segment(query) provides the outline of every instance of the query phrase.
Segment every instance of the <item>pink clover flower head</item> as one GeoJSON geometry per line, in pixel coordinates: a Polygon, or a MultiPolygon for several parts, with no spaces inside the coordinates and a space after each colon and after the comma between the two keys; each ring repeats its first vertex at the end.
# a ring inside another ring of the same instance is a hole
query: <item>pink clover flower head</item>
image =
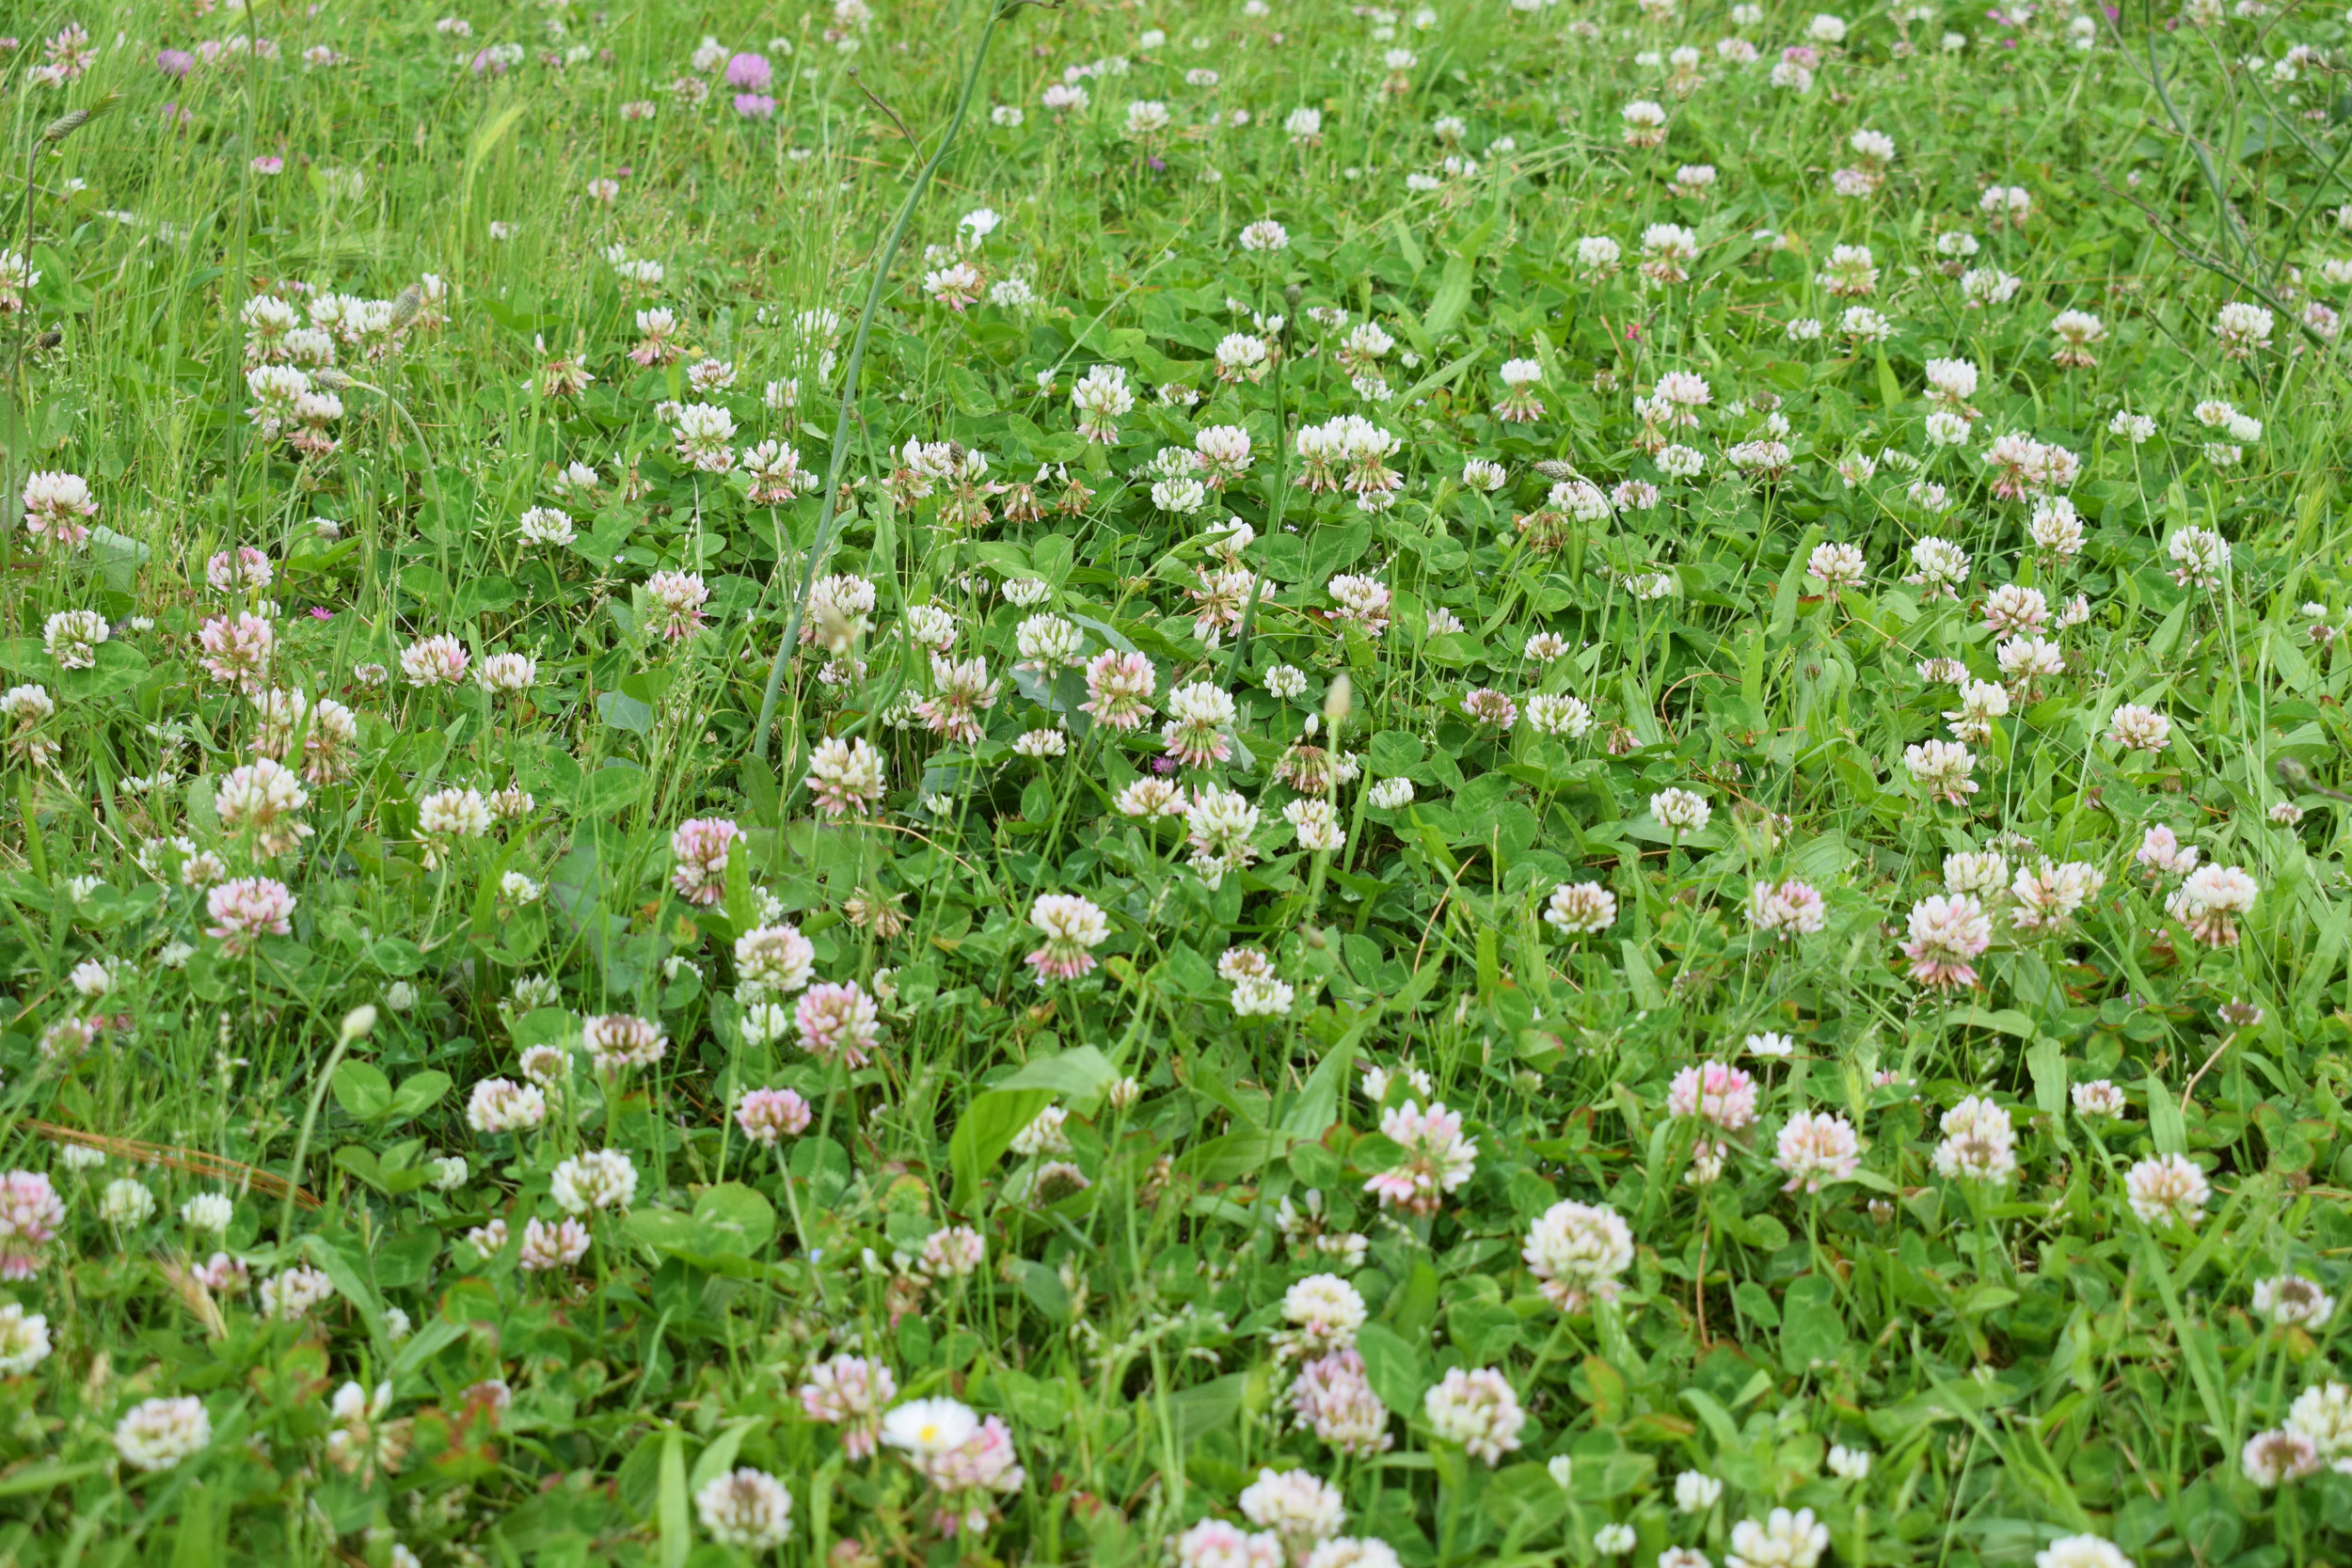
{"type": "Polygon", "coordinates": [[[882,755],[862,736],[848,740],[831,736],[818,742],[812,752],[807,782],[813,802],[823,816],[837,819],[868,814],[881,804],[887,788],[882,755]]]}
{"type": "Polygon", "coordinates": [[[853,1461],[867,1459],[877,1450],[883,1412],[899,1392],[892,1369],[878,1359],[843,1354],[814,1365],[797,1393],[805,1416],[840,1427],[845,1454],[853,1461]]]}
{"type": "Polygon", "coordinates": [[[661,636],[668,641],[678,641],[696,633],[706,622],[702,608],[710,595],[701,574],[660,571],[651,575],[645,585],[648,595],[662,611],[660,627],[661,636]]]}
{"type": "Polygon", "coordinates": [[[1820,933],[1826,926],[1826,907],[1821,894],[1808,882],[1792,879],[1776,884],[1761,881],[1753,883],[1747,904],[1747,916],[1755,929],[1782,942],[1797,936],[1820,933]]]}
{"type": "Polygon", "coordinates": [[[671,845],[675,864],[672,882],[679,896],[699,907],[716,906],[723,896],[730,848],[742,834],[735,821],[723,818],[691,818],[681,823],[674,832],[671,845]]]}
{"type": "Polygon", "coordinates": [[[0,1279],[18,1281],[31,1277],[40,1268],[42,1249],[60,1232],[66,1218],[64,1206],[46,1174],[17,1169],[0,1177],[0,1279]]]}
{"type": "Polygon", "coordinates": [[[2236,945],[2239,940],[2238,919],[2249,911],[2262,891],[2254,879],[2240,866],[2207,865],[2193,870],[2167,900],[2166,912],[2181,922],[2198,942],[2216,948],[2236,945]]]}
{"type": "Polygon", "coordinates": [[[803,1098],[794,1090],[763,1088],[746,1092],[738,1101],[735,1118],[747,1138],[771,1147],[786,1135],[797,1135],[810,1125],[813,1112],[803,1098]]]}
{"type": "Polygon", "coordinates": [[[207,911],[214,924],[206,927],[206,934],[221,942],[224,952],[234,958],[249,952],[262,934],[286,935],[291,931],[290,917],[299,900],[283,883],[272,878],[255,877],[225,881],[212,888],[207,896],[207,911]]]}
{"type": "Polygon", "coordinates": [[[1726,1132],[1740,1132],[1754,1123],[1756,1115],[1757,1086],[1752,1075],[1736,1066],[1711,1062],[1684,1068],[1671,1081],[1668,1099],[1669,1114],[1678,1117],[1697,1117],[1726,1132]]]}
{"type": "MultiPolygon", "coordinates": [[[[36,471],[26,480],[22,494],[24,528],[40,545],[78,550],[89,537],[88,520],[100,511],[86,481],[79,475],[59,471],[36,471]]],[[[16,308],[19,303],[15,289],[29,285],[20,270],[15,277],[0,272],[0,314],[16,308]]]]}
{"type": "Polygon", "coordinates": [[[1089,698],[1079,708],[1102,723],[1124,734],[1139,729],[1149,712],[1157,678],[1148,657],[1140,653],[1104,649],[1089,662],[1084,673],[1089,698]]]}
{"type": "Polygon", "coordinates": [[[1791,1116],[1777,1136],[1774,1164],[1788,1177],[1783,1191],[1819,1194],[1824,1184],[1850,1180],[1858,1168],[1859,1140],[1852,1125],[1844,1117],[1825,1112],[1800,1112],[1791,1116]]]}
{"type": "Polygon", "coordinates": [[[247,611],[231,618],[225,615],[207,620],[199,629],[200,666],[213,680],[232,686],[250,696],[265,691],[275,649],[275,628],[268,619],[247,611]]]}
{"type": "Polygon", "coordinates": [[[1109,937],[1109,924],[1103,911],[1090,900],[1077,895],[1042,895],[1033,902],[1029,923],[1046,937],[1043,944],[1028,955],[1025,961],[1033,968],[1041,984],[1076,979],[1093,971],[1097,961],[1090,951],[1109,937]]]}
{"type": "Polygon", "coordinates": [[[1384,1207],[1400,1207],[1419,1215],[1435,1214],[1443,1195],[1457,1189],[1472,1176],[1479,1146],[1462,1135],[1462,1117],[1440,1102],[1432,1102],[1425,1110],[1411,1100],[1382,1113],[1381,1132],[1403,1150],[1398,1164],[1368,1180],[1364,1190],[1377,1196],[1384,1207]]]}
{"type": "Polygon", "coordinates": [[[803,1048],[822,1060],[840,1062],[852,1069],[865,1067],[882,1037],[879,1011],[874,999],[856,982],[845,984],[828,983],[809,987],[796,1005],[794,1022],[803,1048]]]}
{"type": "Polygon", "coordinates": [[[1973,962],[1988,949],[1992,937],[1991,922],[1976,896],[1965,895],[1931,895],[1914,907],[1908,918],[1909,938],[1900,949],[1911,961],[1911,978],[1932,990],[1972,988],[1979,978],[1973,962]]]}

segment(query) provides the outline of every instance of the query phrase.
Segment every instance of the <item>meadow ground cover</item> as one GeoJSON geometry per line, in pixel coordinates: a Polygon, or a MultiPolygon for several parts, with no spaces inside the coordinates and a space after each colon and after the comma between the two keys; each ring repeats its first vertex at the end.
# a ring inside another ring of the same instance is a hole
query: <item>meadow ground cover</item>
{"type": "Polygon", "coordinates": [[[0,1558],[18,1563],[1143,1563],[1202,1567],[2328,1564],[2352,1547],[2352,1397],[2335,1351],[2352,1239],[2343,746],[2352,574],[2341,508],[2352,232],[2345,18],[2263,0],[1994,8],[1466,0],[1396,10],[1295,0],[421,8],[138,3],[12,10],[1,43],[0,531],[0,1558]]]}

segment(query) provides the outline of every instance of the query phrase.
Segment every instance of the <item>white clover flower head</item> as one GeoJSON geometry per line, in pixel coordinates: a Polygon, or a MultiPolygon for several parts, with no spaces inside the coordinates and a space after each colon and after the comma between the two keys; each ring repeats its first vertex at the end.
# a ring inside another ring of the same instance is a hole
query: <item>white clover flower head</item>
{"type": "Polygon", "coordinates": [[[2133,1561],[2114,1544],[2102,1537],[2086,1533],[2057,1538],[2035,1557],[2036,1568],[2134,1568],[2133,1561]]]}
{"type": "Polygon", "coordinates": [[[635,1196],[639,1178],[633,1163],[624,1151],[610,1148],[590,1151],[567,1159],[557,1165],[550,1180],[550,1194],[560,1207],[576,1216],[601,1210],[627,1210],[635,1196]]]}
{"type": "Polygon", "coordinates": [[[721,1544],[756,1553],[773,1549],[789,1538],[793,1499],[783,1482],[763,1471],[746,1466],[713,1476],[693,1497],[697,1513],[705,1529],[721,1544]]]}
{"type": "Polygon", "coordinates": [[[1424,1395],[1424,1415],[1438,1439],[1457,1444],[1491,1467],[1501,1463],[1503,1455],[1519,1449],[1526,1417],[1513,1387],[1501,1371],[1491,1368],[1468,1370],[1456,1366],[1424,1395]]]}
{"type": "Polygon", "coordinates": [[[1776,1507],[1762,1520],[1743,1520],[1733,1527],[1726,1561],[1730,1568],[1815,1568],[1829,1544],[1829,1531],[1807,1508],[1795,1512],[1776,1507]]]}
{"type": "Polygon", "coordinates": [[[152,1472],[171,1469],[206,1449],[212,1440],[212,1428],[208,1412],[200,1400],[191,1397],[148,1399],[132,1409],[115,1425],[114,1443],[122,1460],[138,1470],[152,1472]]]}
{"type": "Polygon", "coordinates": [[[1713,1507],[1723,1495],[1724,1482],[1714,1477],[1695,1470],[1683,1470],[1676,1476],[1673,1491],[1677,1510],[1687,1514],[1702,1513],[1713,1507]]]}
{"type": "Polygon", "coordinates": [[[1680,787],[1673,787],[1650,796],[1649,813],[1661,828],[1677,836],[1704,831],[1711,818],[1712,811],[1708,801],[1696,793],[1680,787]]]}

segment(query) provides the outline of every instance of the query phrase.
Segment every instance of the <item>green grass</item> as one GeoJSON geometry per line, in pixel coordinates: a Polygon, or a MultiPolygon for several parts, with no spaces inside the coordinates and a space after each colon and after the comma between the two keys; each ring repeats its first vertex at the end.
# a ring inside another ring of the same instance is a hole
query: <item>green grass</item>
{"type": "Polygon", "coordinates": [[[1784,86],[1811,9],[1247,7],[1009,8],[941,7],[506,8],[444,33],[427,12],[351,4],[11,16],[0,104],[0,489],[91,499],[83,546],[0,532],[0,1560],[39,1562],[1264,1563],[1263,1469],[1321,1478],[1363,1563],[1985,1564],[2299,1567],[2342,1560],[2352,1513],[2334,1316],[2280,1307],[2281,1279],[2340,1298],[2351,1275],[2343,768],[2352,560],[2337,498],[2348,420],[2333,318],[2352,282],[2340,18],[2308,7],[2253,15],[1871,9],[1784,86]],[[885,1367],[896,1391],[1003,1423],[976,1488],[800,1390],[841,1355],[885,1367]],[[714,1480],[748,1466],[792,1500],[781,1546],[713,1528],[714,1480]],[[1107,653],[1149,667],[1140,727],[1099,721],[1083,664],[1107,653]],[[1302,1363],[1348,1348],[1355,1424],[1294,1418],[1302,1363]],[[247,376],[248,356],[309,362],[314,451],[247,376]],[[1206,427],[1246,430],[1250,462],[1205,495],[1181,483],[1206,427]],[[304,324],[351,295],[331,356],[247,326],[263,297],[304,324]],[[727,411],[726,463],[696,467],[673,427],[685,404],[727,411]],[[274,638],[246,690],[208,664],[241,613],[274,638]],[[1447,1403],[1467,1372],[1511,1395],[1493,1443],[1447,1403]],[[1106,365],[1134,395],[1088,440],[1072,392],[1106,365]],[[809,776],[825,741],[872,748],[881,791],[809,776]],[[1322,460],[1298,432],[1359,416],[1395,441],[1322,460]],[[445,635],[469,653],[463,680],[420,685],[402,656],[445,635]],[[807,1049],[821,1009],[870,1007],[857,1053],[807,1049]],[[771,116],[739,114],[723,62],[764,55],[771,116]],[[1655,224],[1693,230],[1684,279],[1644,277],[1655,224]],[[217,904],[238,879],[286,926],[246,940],[217,904]],[[64,82],[29,77],[73,21],[98,40],[64,82]],[[2066,470],[2003,493],[2002,436],[2066,470]],[[2090,366],[2056,360],[2062,310],[2095,314],[2090,366]],[[1954,594],[1918,579],[1933,535],[1968,558],[1954,594]],[[1505,420],[1507,360],[1534,362],[1536,418],[1505,420]],[[2268,310],[2268,341],[2232,357],[2230,304],[2268,310]],[[589,1203],[581,1174],[619,1155],[635,1186],[589,1203]],[[1808,1510],[1826,1538],[1760,1539],[1773,1509],[1808,1510]],[[1664,106],[1663,146],[1629,144],[1634,99],[1664,106]],[[1699,376],[1688,424],[1635,407],[1699,376]],[[536,660],[524,689],[476,678],[498,654],[536,660]],[[934,298],[961,261],[985,292],[960,309],[934,298]],[[1750,914],[1759,882],[1798,913],[1783,932],[1750,914]],[[517,531],[554,506],[571,543],[517,531]]]}

